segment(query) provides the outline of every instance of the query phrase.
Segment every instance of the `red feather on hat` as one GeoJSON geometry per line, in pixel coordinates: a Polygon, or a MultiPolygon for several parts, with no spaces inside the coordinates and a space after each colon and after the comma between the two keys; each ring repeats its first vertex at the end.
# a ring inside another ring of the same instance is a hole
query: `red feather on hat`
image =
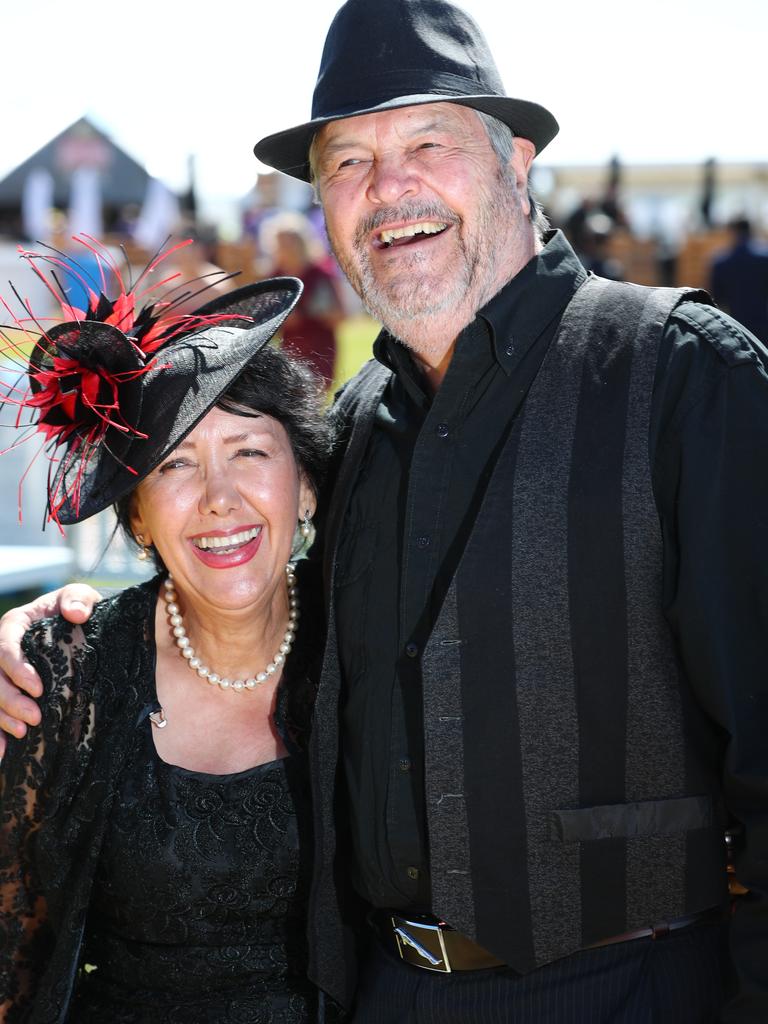
{"type": "Polygon", "coordinates": [[[222,272],[195,293],[167,287],[182,275],[175,273],[138,291],[151,273],[165,260],[192,240],[159,251],[127,289],[121,272],[106,248],[87,234],[73,238],[94,256],[100,280],[95,282],[92,272],[57,250],[47,246],[45,252],[35,252],[19,247],[19,251],[59,304],[62,316],[46,327],[14,289],[14,293],[29,316],[20,321],[5,301],[0,300],[13,318],[13,325],[35,344],[28,362],[20,344],[6,335],[0,355],[10,356],[18,369],[23,360],[28,385],[3,385],[0,406],[7,404],[18,407],[15,426],[20,426],[23,410],[31,411],[31,430],[9,447],[14,448],[39,432],[49,459],[48,502],[47,518],[59,524],[57,513],[68,499],[78,509],[80,484],[91,454],[106,441],[109,430],[145,438],[132,422],[129,411],[136,401],[135,388],[139,378],[157,366],[157,355],[170,340],[233,319],[232,313],[207,315],[176,313],[180,303],[235,275],[222,272]],[[74,276],[89,298],[84,311],[70,304],[56,271],[74,276]],[[63,484],[68,474],[61,472],[76,458],[81,459],[78,472],[66,491],[63,484]],[[136,303],[163,288],[167,291],[141,307],[136,303]],[[117,280],[117,296],[108,297],[108,277],[117,280]],[[37,264],[48,264],[50,278],[37,264]]]}

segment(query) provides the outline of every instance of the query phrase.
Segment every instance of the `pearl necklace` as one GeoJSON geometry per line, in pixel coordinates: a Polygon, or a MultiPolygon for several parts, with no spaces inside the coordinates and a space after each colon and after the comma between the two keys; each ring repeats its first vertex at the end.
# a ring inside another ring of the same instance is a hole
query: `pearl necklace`
{"type": "Polygon", "coordinates": [[[195,671],[200,678],[221,689],[235,692],[252,691],[276,672],[283,664],[292,647],[299,613],[299,604],[293,564],[289,563],[286,567],[289,605],[289,619],[288,626],[278,651],[263,671],[246,679],[231,680],[216,673],[206,666],[196,654],[187,635],[179,607],[173,578],[170,573],[164,582],[166,609],[176,644],[191,670],[195,671]]]}

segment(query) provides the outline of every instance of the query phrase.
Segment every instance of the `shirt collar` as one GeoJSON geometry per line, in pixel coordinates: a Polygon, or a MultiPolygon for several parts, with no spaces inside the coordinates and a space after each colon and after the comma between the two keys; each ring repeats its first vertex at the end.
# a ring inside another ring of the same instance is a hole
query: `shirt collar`
{"type": "Polygon", "coordinates": [[[573,294],[586,278],[586,271],[562,232],[558,230],[547,233],[543,249],[477,313],[489,325],[497,360],[507,373],[511,372],[553,319],[560,318],[573,294]]]}
{"type": "MultiPolygon", "coordinates": [[[[459,348],[464,332],[477,331],[478,320],[483,321],[489,329],[494,356],[506,373],[510,374],[534,342],[554,319],[561,316],[573,294],[586,278],[587,273],[562,232],[557,230],[547,233],[543,249],[479,311],[476,320],[463,331],[456,344],[459,348]]],[[[382,330],[374,343],[373,354],[378,361],[392,370],[405,381],[417,381],[420,375],[407,349],[393,338],[386,330],[382,330]]]]}

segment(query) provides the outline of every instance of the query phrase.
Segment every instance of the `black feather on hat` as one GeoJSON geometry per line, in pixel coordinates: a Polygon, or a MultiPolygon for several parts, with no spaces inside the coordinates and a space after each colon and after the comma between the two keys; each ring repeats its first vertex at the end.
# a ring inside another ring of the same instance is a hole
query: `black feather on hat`
{"type": "Polygon", "coordinates": [[[80,522],[107,507],[129,492],[174,449],[216,403],[250,360],[273,337],[298,300],[303,286],[296,278],[276,278],[249,285],[214,299],[190,314],[177,313],[175,308],[191,294],[175,287],[138,309],[135,301],[178,278],[178,274],[147,288],[143,279],[178,247],[160,253],[128,289],[107,251],[86,235],[76,239],[98,257],[101,280],[97,283],[85,268],[78,273],[90,299],[86,311],[71,307],[56,275],[57,268],[72,269],[72,260],[52,249],[42,254],[19,250],[61,304],[64,320],[46,329],[25,304],[29,317],[15,322],[14,328],[31,338],[30,324],[35,326],[33,347],[27,361],[19,341],[1,331],[7,342],[1,352],[17,365],[24,360],[26,373],[14,384],[3,384],[0,405],[16,407],[15,426],[29,428],[11,447],[15,447],[39,432],[49,461],[47,519],[61,526],[80,522]],[[120,292],[114,300],[106,297],[106,271],[117,278],[120,292]],[[52,266],[52,284],[36,264],[36,260],[52,266]],[[24,424],[24,411],[32,414],[24,424]]]}
{"type": "Polygon", "coordinates": [[[507,96],[486,40],[475,22],[463,11],[444,0],[348,0],[336,14],[327,35],[313,97],[311,121],[261,139],[253,150],[259,160],[289,175],[309,181],[308,151],[314,134],[327,122],[406,106],[447,101],[488,113],[508,125],[515,135],[529,139],[540,153],[560,129],[552,113],[536,103],[507,96]]]}

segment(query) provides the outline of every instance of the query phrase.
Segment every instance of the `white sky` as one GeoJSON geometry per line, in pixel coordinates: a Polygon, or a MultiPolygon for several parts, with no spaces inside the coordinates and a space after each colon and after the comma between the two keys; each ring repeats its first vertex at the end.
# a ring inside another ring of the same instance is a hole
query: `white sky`
{"type": "MultiPolygon", "coordinates": [[[[189,0],[3,0],[2,115],[0,122],[0,177],[84,113],[151,172],[176,189],[185,186],[187,154],[196,154],[199,192],[205,197],[236,197],[251,188],[257,168],[251,149],[258,137],[307,120],[324,36],[339,0],[227,0],[215,4],[189,0]]],[[[543,103],[559,118],[561,133],[544,154],[543,163],[603,163],[615,152],[628,162],[688,162],[713,156],[723,161],[748,160],[768,164],[767,98],[768,0],[583,0],[524,0],[513,5],[502,0],[463,0],[462,6],[476,18],[488,38],[509,94],[543,103]]]]}

